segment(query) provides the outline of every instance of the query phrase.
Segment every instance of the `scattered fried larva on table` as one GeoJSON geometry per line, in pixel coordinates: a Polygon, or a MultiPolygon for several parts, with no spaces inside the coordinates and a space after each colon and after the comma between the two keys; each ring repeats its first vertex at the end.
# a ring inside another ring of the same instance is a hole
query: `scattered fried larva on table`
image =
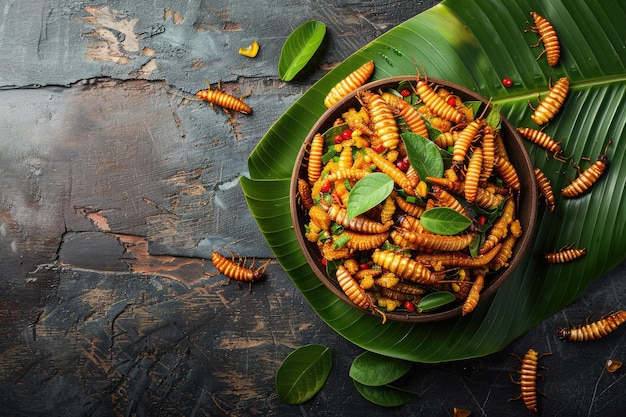
{"type": "Polygon", "coordinates": [[[550,212],[554,211],[556,205],[555,198],[552,186],[550,181],[544,173],[539,168],[535,168],[534,172],[539,191],[543,197],[547,208],[550,212]]]}
{"type": "Polygon", "coordinates": [[[515,372],[520,373],[520,380],[516,382],[510,374],[511,381],[520,386],[521,392],[519,396],[508,399],[511,401],[522,399],[526,407],[530,410],[536,413],[538,412],[537,406],[538,404],[537,397],[537,393],[547,396],[537,389],[537,378],[540,374],[537,373],[539,367],[538,360],[543,356],[552,354],[550,353],[544,353],[540,355],[533,349],[529,349],[522,359],[519,355],[511,353],[511,355],[516,356],[521,362],[521,366],[520,370],[515,372]]]}
{"type": "Polygon", "coordinates": [[[564,163],[567,160],[562,155],[563,152],[560,146],[560,143],[555,141],[553,138],[541,130],[525,127],[515,129],[522,135],[520,136],[534,143],[543,148],[548,152],[551,152],[554,158],[564,163]]]}
{"type": "Polygon", "coordinates": [[[464,118],[463,113],[459,111],[456,107],[449,104],[448,102],[435,92],[433,88],[429,84],[427,76],[422,77],[418,70],[418,79],[414,91],[428,108],[429,108],[431,112],[445,119],[457,124],[462,122],[464,118]]]}
{"type": "MultiPolygon", "coordinates": [[[[609,139],[603,154],[598,157],[596,161],[583,171],[580,170],[580,166],[572,162],[572,165],[578,170],[578,176],[574,180],[570,180],[570,184],[561,190],[563,196],[567,198],[573,198],[582,194],[590,188],[604,173],[609,163],[607,155],[608,147],[612,143],[612,139],[609,139]]],[[[584,160],[588,160],[588,158],[583,158],[584,160]]]]}
{"type": "Polygon", "coordinates": [[[586,255],[586,248],[573,248],[573,243],[572,243],[554,252],[549,253],[545,254],[545,260],[549,263],[557,264],[567,263],[586,255]]]}
{"type": "Polygon", "coordinates": [[[597,340],[608,335],[626,321],[626,311],[622,310],[610,313],[603,316],[597,321],[576,327],[562,328],[557,329],[557,333],[558,337],[564,340],[572,342],[580,342],[597,340]]]}
{"type": "Polygon", "coordinates": [[[212,262],[218,271],[212,274],[206,274],[209,276],[214,276],[220,273],[226,276],[229,280],[222,285],[228,285],[232,279],[239,283],[242,282],[246,282],[250,283],[250,290],[251,292],[253,282],[260,280],[263,276],[270,261],[269,259],[262,265],[254,270],[254,259],[249,267],[245,267],[246,260],[245,258],[236,260],[234,255],[231,251],[231,260],[215,251],[212,251],[212,262]]]}
{"type": "Polygon", "coordinates": [[[533,17],[535,25],[530,27],[530,31],[539,34],[539,39],[537,43],[530,46],[536,47],[543,43],[544,49],[537,58],[538,61],[544,54],[546,55],[548,64],[552,67],[556,66],[560,57],[560,45],[557,33],[552,24],[545,18],[534,11],[529,14],[533,17]]]}
{"type": "Polygon", "coordinates": [[[252,114],[252,110],[250,106],[245,103],[241,99],[221,91],[221,83],[218,83],[217,89],[213,90],[207,80],[207,89],[198,91],[195,95],[198,99],[209,102],[211,106],[217,105],[221,107],[226,111],[230,110],[246,114],[252,114]]]}
{"type": "Polygon", "coordinates": [[[538,96],[538,106],[534,108],[530,102],[529,103],[530,107],[535,111],[531,116],[532,120],[539,125],[544,125],[554,118],[554,117],[561,109],[569,93],[569,79],[566,77],[562,77],[549,87],[549,92],[543,100],[538,96]]]}

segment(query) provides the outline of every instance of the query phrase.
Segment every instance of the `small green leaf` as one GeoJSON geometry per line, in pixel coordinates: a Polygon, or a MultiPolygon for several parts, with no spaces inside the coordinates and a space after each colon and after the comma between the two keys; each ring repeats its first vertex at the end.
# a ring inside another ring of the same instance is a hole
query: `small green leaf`
{"type": "Polygon", "coordinates": [[[442,177],[444,172],[444,163],[439,148],[436,144],[422,136],[411,132],[404,132],[402,136],[410,163],[417,172],[421,178],[432,177],[442,177]]]}
{"type": "Polygon", "coordinates": [[[289,35],[282,48],[278,66],[278,74],[281,79],[286,82],[291,81],[300,70],[305,67],[322,42],[326,32],[326,25],[320,21],[311,20],[303,24],[297,28],[289,35]]]}
{"type": "Polygon", "coordinates": [[[435,207],[425,211],[420,218],[421,223],[425,229],[432,233],[443,235],[454,235],[463,231],[472,223],[470,219],[453,209],[446,207],[435,207]]]}
{"type": "Polygon", "coordinates": [[[329,348],[321,345],[311,344],[300,347],[288,355],[279,368],[276,375],[275,384],[278,397],[281,402],[289,404],[301,404],[312,398],[323,386],[330,372],[332,365],[332,356],[329,348]]]}
{"type": "Polygon", "coordinates": [[[495,104],[492,106],[490,111],[486,118],[486,123],[491,126],[496,130],[500,129],[502,118],[501,120],[500,106],[495,104]]]}
{"type": "Polygon", "coordinates": [[[401,389],[385,385],[386,386],[371,386],[365,385],[353,380],[355,386],[359,393],[367,400],[375,404],[386,407],[394,407],[404,405],[416,399],[417,399],[417,394],[401,389]]]}
{"type": "Polygon", "coordinates": [[[401,359],[393,358],[366,351],[357,357],[352,364],[349,372],[349,376],[356,381],[364,385],[373,386],[380,386],[388,384],[396,380],[406,374],[412,366],[412,363],[401,359]]]}
{"type": "Polygon", "coordinates": [[[445,291],[437,291],[439,292],[434,292],[427,295],[422,298],[417,305],[417,310],[419,313],[429,311],[435,309],[452,302],[455,301],[455,296],[451,292],[445,291]]]}
{"type": "Polygon", "coordinates": [[[349,195],[347,206],[347,214],[348,218],[353,218],[367,211],[383,201],[393,191],[394,183],[392,179],[386,174],[380,172],[376,172],[368,175],[359,180],[354,186],[349,195]]]}

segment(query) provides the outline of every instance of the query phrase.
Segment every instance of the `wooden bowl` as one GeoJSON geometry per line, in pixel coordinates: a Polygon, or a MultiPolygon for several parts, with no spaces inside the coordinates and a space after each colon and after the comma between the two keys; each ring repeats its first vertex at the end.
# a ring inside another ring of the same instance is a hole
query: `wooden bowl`
{"type": "MultiPolygon", "coordinates": [[[[396,88],[401,81],[415,81],[415,76],[407,75],[383,79],[366,84],[340,101],[324,113],[310,131],[301,148],[295,163],[291,179],[290,192],[290,205],[292,220],[299,244],[308,263],[321,282],[335,295],[353,307],[369,314],[373,313],[354,304],[342,290],[335,277],[331,277],[322,263],[322,256],[316,244],[305,239],[304,225],[309,222],[308,212],[303,208],[298,195],[297,184],[299,178],[307,179],[306,161],[311,140],[316,133],[323,133],[331,127],[334,121],[351,107],[358,109],[362,106],[356,98],[357,91],[368,90],[374,92],[391,88],[396,88]]],[[[494,273],[487,274],[479,303],[491,296],[499,289],[519,264],[531,242],[535,227],[538,208],[538,192],[532,162],[525,148],[523,140],[508,120],[502,114],[501,133],[510,160],[517,172],[521,185],[517,206],[516,216],[520,221],[523,233],[516,243],[508,266],[494,273]]],[[[412,323],[422,323],[438,321],[460,316],[462,312],[462,301],[447,304],[436,310],[419,313],[401,309],[386,313],[387,320],[412,323]]],[[[457,84],[438,79],[429,78],[430,82],[445,88],[465,101],[480,101],[485,105],[489,105],[488,100],[472,91],[457,84]]]]}

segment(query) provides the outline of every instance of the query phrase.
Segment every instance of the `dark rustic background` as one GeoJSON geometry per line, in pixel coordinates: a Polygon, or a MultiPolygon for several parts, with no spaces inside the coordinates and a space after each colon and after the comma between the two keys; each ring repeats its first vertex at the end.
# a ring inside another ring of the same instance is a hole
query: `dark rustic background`
{"type": "Polygon", "coordinates": [[[413,404],[391,409],[375,406],[358,395],[347,372],[361,349],[344,340],[318,318],[277,263],[270,263],[265,280],[254,285],[252,293],[235,285],[221,286],[224,276],[211,277],[210,250],[227,247],[248,257],[271,258],[272,254],[247,209],[238,180],[247,171],[247,157],[270,126],[313,83],[356,50],[403,21],[439,2],[435,1],[243,1],[239,0],[165,1],[4,0],[0,7],[0,276],[0,414],[10,416],[184,416],[327,415],[451,416],[453,407],[469,408],[475,416],[530,415],[520,401],[508,402],[520,389],[508,379],[518,360],[509,353],[523,354],[528,348],[555,353],[541,360],[549,368],[539,386],[550,398],[540,398],[541,416],[621,416],[626,411],[624,369],[610,375],[603,369],[607,358],[626,360],[626,332],[623,328],[601,341],[576,346],[558,341],[553,329],[588,316],[624,307],[625,263],[599,280],[577,301],[551,317],[499,353],[478,359],[434,365],[416,364],[404,383],[421,395],[413,404]],[[297,407],[279,403],[274,390],[274,377],[281,362],[293,349],[308,343],[321,343],[331,348],[335,365],[325,386],[311,401],[297,407]],[[281,82],[276,73],[282,43],[295,27],[312,18],[328,24],[327,42],[313,65],[291,83],[281,82]],[[206,87],[205,79],[237,96],[246,95],[255,115],[229,115],[198,102],[180,99],[206,87]],[[255,60],[238,55],[238,49],[256,39],[262,47],[255,60]]]}

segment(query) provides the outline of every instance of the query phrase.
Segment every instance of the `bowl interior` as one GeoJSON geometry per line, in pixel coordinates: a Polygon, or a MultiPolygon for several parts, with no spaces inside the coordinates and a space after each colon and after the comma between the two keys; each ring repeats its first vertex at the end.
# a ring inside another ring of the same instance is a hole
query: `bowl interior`
{"type": "MultiPolygon", "coordinates": [[[[372,82],[361,87],[343,99],[325,112],[311,129],[304,142],[297,157],[291,179],[290,190],[290,206],[292,219],[298,242],[309,265],[325,286],[335,295],[353,307],[369,314],[371,313],[356,306],[345,294],[334,277],[330,277],[322,263],[322,256],[316,244],[307,240],[304,235],[304,224],[308,223],[308,215],[298,201],[297,190],[298,178],[307,178],[306,166],[302,164],[309,145],[315,133],[322,133],[332,127],[333,122],[351,107],[361,107],[355,95],[359,91],[366,90],[375,91],[396,88],[399,82],[416,80],[414,75],[408,75],[388,78],[372,82]]],[[[522,227],[523,233],[515,245],[512,257],[509,261],[509,266],[495,273],[488,274],[485,285],[480,297],[481,301],[494,294],[518,266],[531,242],[536,222],[538,196],[533,164],[524,146],[523,140],[508,120],[502,116],[501,132],[508,155],[518,174],[521,185],[516,211],[522,227]]],[[[443,307],[436,311],[417,314],[399,311],[386,312],[387,320],[416,323],[431,322],[461,316],[462,303],[456,303],[449,307],[443,307]]],[[[463,101],[478,100],[488,105],[488,100],[461,86],[439,79],[429,78],[430,82],[442,86],[460,97],[463,101]]]]}

